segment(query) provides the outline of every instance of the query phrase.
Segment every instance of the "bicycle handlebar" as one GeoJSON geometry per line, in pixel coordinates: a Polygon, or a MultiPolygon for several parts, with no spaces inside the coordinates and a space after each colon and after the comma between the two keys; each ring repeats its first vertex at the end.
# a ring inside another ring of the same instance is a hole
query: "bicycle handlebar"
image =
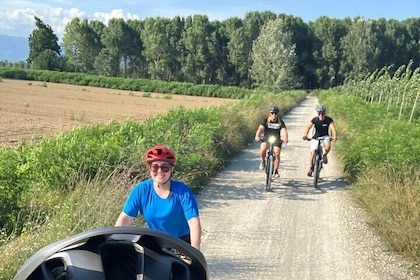
{"type": "Polygon", "coordinates": [[[331,137],[325,138],[321,137],[313,138],[309,138],[304,136],[303,139],[304,140],[310,141],[313,140],[319,140],[317,141],[322,140],[327,140],[327,139],[331,141],[332,141],[335,139],[331,137]]]}
{"type": "Polygon", "coordinates": [[[52,243],[39,250],[26,261],[17,273],[14,280],[25,279],[52,279],[54,275],[58,278],[78,280],[85,279],[115,279],[116,274],[121,279],[143,279],[143,275],[146,279],[176,279],[180,278],[208,280],[208,269],[206,259],[201,252],[182,240],[160,231],[130,226],[131,227],[107,227],[90,230],[52,243]],[[179,254],[174,254],[166,248],[175,249],[179,254]]]}

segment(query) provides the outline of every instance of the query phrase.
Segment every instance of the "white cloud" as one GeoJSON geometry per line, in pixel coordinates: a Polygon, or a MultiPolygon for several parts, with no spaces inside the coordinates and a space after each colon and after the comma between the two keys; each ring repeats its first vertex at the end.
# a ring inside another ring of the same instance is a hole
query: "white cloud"
{"type": "Polygon", "coordinates": [[[28,37],[35,27],[34,15],[41,19],[44,23],[50,26],[55,34],[60,38],[62,38],[65,27],[73,18],[78,17],[81,19],[96,20],[103,21],[106,25],[111,18],[138,19],[139,17],[134,14],[125,12],[121,9],[115,9],[108,13],[95,13],[92,15],[87,14],[86,12],[77,8],[73,8],[67,9],[60,7],[48,5],[38,4],[26,1],[0,1],[0,5],[3,6],[0,12],[0,34],[4,34],[14,36],[28,37]]]}
{"type": "Polygon", "coordinates": [[[139,17],[137,15],[129,13],[124,13],[124,10],[120,9],[115,9],[108,13],[95,12],[93,16],[93,19],[101,21],[107,24],[110,19],[114,18],[133,19],[139,19],[139,17]]]}

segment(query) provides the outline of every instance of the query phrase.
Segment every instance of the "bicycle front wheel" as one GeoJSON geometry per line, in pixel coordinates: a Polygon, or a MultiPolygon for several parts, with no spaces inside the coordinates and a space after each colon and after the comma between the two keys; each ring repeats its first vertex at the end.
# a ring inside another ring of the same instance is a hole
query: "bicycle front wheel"
{"type": "Polygon", "coordinates": [[[318,182],[320,171],[321,158],[319,154],[318,153],[315,157],[314,163],[314,167],[313,182],[315,188],[319,187],[318,186],[318,182]]]}
{"type": "Polygon", "coordinates": [[[267,158],[266,165],[266,191],[270,191],[271,189],[271,184],[274,171],[274,159],[272,155],[271,155],[267,158]]]}

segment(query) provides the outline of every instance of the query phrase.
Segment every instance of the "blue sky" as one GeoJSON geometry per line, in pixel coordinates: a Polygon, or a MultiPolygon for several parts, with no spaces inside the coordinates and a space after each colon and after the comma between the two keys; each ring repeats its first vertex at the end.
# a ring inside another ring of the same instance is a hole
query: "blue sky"
{"type": "Polygon", "coordinates": [[[109,19],[115,17],[127,19],[141,19],[158,16],[172,18],[177,15],[182,17],[199,14],[207,15],[210,20],[223,20],[230,17],[238,17],[243,18],[248,11],[271,11],[277,14],[284,13],[299,17],[305,22],[314,21],[321,16],[342,19],[346,17],[353,18],[359,16],[371,19],[381,18],[403,20],[412,17],[420,17],[420,0],[213,0],[209,1],[203,0],[122,0],[116,1],[100,0],[37,0],[31,1],[9,0],[0,0],[0,34],[15,36],[28,37],[34,28],[34,15],[42,19],[46,24],[50,25],[57,36],[61,37],[65,26],[74,17],[91,20],[101,20],[106,24],[109,19]]]}

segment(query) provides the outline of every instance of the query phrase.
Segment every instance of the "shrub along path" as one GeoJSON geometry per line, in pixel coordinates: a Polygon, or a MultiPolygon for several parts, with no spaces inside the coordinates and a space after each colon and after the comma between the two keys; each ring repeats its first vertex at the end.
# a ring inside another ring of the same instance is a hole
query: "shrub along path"
{"type": "Polygon", "coordinates": [[[281,178],[274,182],[272,193],[264,190],[264,173],[258,170],[258,144],[253,144],[238,157],[222,172],[197,196],[200,208],[203,229],[202,250],[208,260],[210,279],[320,279],[328,280],[345,279],[417,279],[408,275],[406,271],[408,264],[397,255],[387,252],[378,239],[367,226],[364,212],[352,204],[345,183],[342,178],[340,163],[333,153],[321,174],[320,191],[313,188],[311,178],[306,177],[309,148],[309,143],[301,140],[305,124],[315,115],[314,109],[317,103],[316,98],[308,98],[284,117],[289,133],[289,145],[283,149],[280,174],[281,178]]]}

